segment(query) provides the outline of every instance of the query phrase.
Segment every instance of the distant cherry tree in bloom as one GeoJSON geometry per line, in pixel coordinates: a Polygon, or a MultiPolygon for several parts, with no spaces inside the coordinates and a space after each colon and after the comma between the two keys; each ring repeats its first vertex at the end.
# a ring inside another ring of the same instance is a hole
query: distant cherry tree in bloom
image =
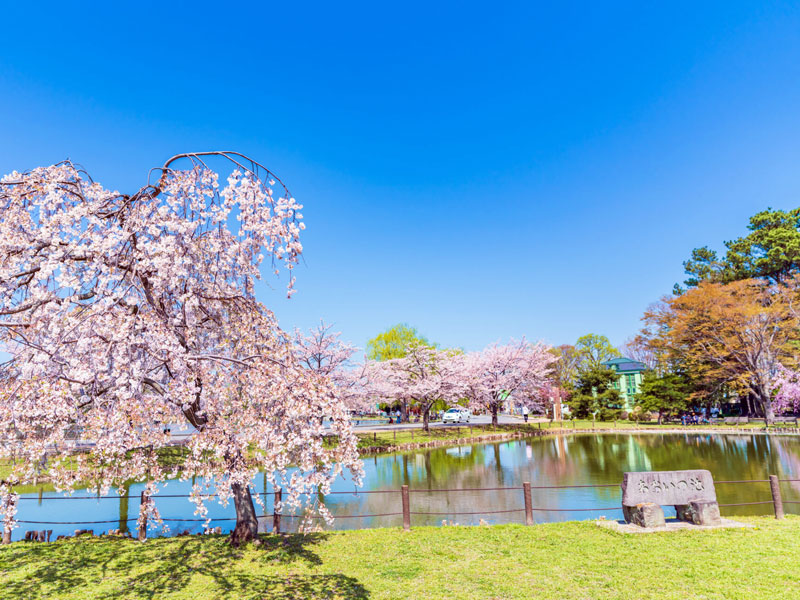
{"type": "Polygon", "coordinates": [[[800,412],[800,372],[788,368],[782,365],[778,365],[777,371],[772,380],[772,385],[775,390],[773,405],[776,413],[800,412]]]}
{"type": "MultiPolygon", "coordinates": [[[[46,474],[60,491],[85,483],[102,493],[129,480],[147,481],[147,492],[156,493],[157,484],[173,477],[198,477],[191,496],[198,514],[206,515],[204,503],[214,491],[223,505],[233,499],[237,520],[230,542],[237,544],[256,537],[257,521],[249,483],[260,470],[276,488],[285,490],[283,505],[296,508],[327,492],[333,479],[348,471],[358,484],[363,473],[348,413],[327,375],[302,367],[290,337],[280,330],[272,313],[254,299],[254,284],[265,258],[276,275],[282,264],[289,272],[289,295],[293,290],[292,270],[301,252],[302,208],[266,168],[234,152],[176,155],[152,173],[155,180],[131,195],[107,190],[70,162],[7,175],[0,180],[0,346],[12,356],[0,366],[0,455],[15,457],[15,466],[0,486],[0,507],[7,537],[14,524],[15,499],[12,487],[46,474]],[[163,466],[158,453],[172,442],[166,423],[178,423],[190,428],[186,454],[177,465],[163,466]],[[207,162],[226,158],[234,169],[223,183],[207,162]],[[336,449],[323,448],[323,415],[340,441],[336,449]],[[91,445],[87,453],[73,454],[75,435],[91,445]]],[[[153,502],[144,503],[139,516],[160,520],[153,502]]]]}
{"type": "Polygon", "coordinates": [[[370,369],[374,383],[372,388],[378,394],[390,401],[400,401],[403,406],[414,405],[419,407],[423,420],[423,430],[429,431],[430,410],[434,403],[440,399],[448,403],[454,403],[463,397],[465,389],[463,373],[464,369],[463,362],[464,356],[458,352],[450,350],[443,350],[421,345],[409,345],[405,357],[372,363],[370,369]]]}
{"type": "Polygon", "coordinates": [[[355,346],[340,340],[341,332],[333,332],[333,326],[320,321],[319,325],[305,333],[296,328],[294,335],[295,356],[304,367],[324,377],[328,377],[335,388],[337,394],[350,411],[369,411],[372,407],[367,372],[364,364],[351,364],[351,359],[358,350],[355,346]]]}
{"type": "Polygon", "coordinates": [[[332,331],[333,327],[321,321],[317,328],[313,328],[306,334],[296,328],[294,337],[295,351],[298,360],[309,369],[322,375],[332,376],[346,365],[358,348],[340,340],[341,333],[332,331]]]}
{"type": "Polygon", "coordinates": [[[365,412],[370,413],[375,411],[377,402],[379,398],[375,391],[370,375],[369,365],[367,361],[354,365],[350,368],[341,370],[334,375],[333,382],[338,396],[349,410],[361,413],[365,412]]]}
{"type": "Polygon", "coordinates": [[[488,409],[492,416],[492,425],[498,425],[498,412],[509,394],[515,402],[533,408],[538,406],[542,395],[548,393],[552,380],[554,363],[559,359],[550,352],[550,347],[541,343],[531,344],[524,339],[517,341],[512,340],[506,345],[493,344],[480,352],[470,353],[464,358],[462,376],[464,381],[465,395],[469,400],[471,406],[477,409],[488,409]]]}

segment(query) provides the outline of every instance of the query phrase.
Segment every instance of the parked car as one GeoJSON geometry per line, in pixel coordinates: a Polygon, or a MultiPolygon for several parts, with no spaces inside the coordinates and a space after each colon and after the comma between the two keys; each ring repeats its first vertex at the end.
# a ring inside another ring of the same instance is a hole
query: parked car
{"type": "Polygon", "coordinates": [[[471,413],[467,409],[461,408],[450,408],[443,414],[442,421],[443,423],[454,422],[463,422],[470,423],[471,413]]]}

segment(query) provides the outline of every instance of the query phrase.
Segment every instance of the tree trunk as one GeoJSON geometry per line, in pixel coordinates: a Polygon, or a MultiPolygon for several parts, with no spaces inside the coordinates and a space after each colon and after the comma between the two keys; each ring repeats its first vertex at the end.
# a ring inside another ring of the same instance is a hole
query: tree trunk
{"type": "Polygon", "coordinates": [[[230,533],[229,541],[232,546],[237,547],[241,544],[257,539],[258,529],[258,522],[254,505],[248,485],[242,485],[234,482],[231,486],[233,494],[237,520],[234,530],[230,533]]]}
{"type": "Polygon", "coordinates": [[[498,423],[498,407],[499,409],[498,403],[494,402],[496,403],[492,403],[491,407],[492,417],[492,425],[493,427],[497,427],[498,423]]]}
{"type": "Polygon", "coordinates": [[[745,416],[749,417],[754,416],[754,412],[752,408],[751,399],[751,394],[748,392],[745,398],[744,408],[745,416]]]}
{"type": "Polygon", "coordinates": [[[755,400],[763,415],[767,425],[773,424],[775,415],[772,406],[769,390],[766,386],[759,386],[754,389],[755,400]]]}
{"type": "Polygon", "coordinates": [[[402,402],[401,405],[401,422],[406,423],[410,422],[409,421],[408,406],[406,402],[402,402]]]}
{"type": "MultiPolygon", "coordinates": [[[[661,425],[662,423],[662,414],[663,414],[661,409],[659,409],[658,414],[658,422],[657,420],[658,425],[661,425]]],[[[649,422],[649,419],[648,420],[649,422]]]]}
{"type": "Polygon", "coordinates": [[[429,432],[429,418],[430,406],[426,406],[423,410],[423,429],[425,432],[429,432]]]}
{"type": "Polygon", "coordinates": [[[766,425],[770,425],[774,424],[775,417],[774,412],[772,408],[771,402],[768,398],[764,404],[764,413],[765,417],[766,425]]]}

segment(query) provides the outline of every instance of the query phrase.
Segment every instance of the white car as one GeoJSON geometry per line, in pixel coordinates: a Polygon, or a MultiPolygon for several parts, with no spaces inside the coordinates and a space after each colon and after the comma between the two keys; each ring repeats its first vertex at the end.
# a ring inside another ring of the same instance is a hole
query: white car
{"type": "Polygon", "coordinates": [[[470,423],[471,414],[469,411],[463,408],[450,408],[443,414],[442,421],[444,423],[453,422],[451,423],[459,422],[463,422],[470,423]]]}

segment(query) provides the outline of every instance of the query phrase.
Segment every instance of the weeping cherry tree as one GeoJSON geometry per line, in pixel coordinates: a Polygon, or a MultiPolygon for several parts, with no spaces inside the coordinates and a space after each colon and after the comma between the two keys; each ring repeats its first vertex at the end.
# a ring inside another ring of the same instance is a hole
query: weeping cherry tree
{"type": "MultiPolygon", "coordinates": [[[[211,152],[176,155],[152,172],[146,186],[131,194],[109,191],[70,161],[25,172],[14,172],[0,179],[0,348],[10,356],[0,367],[0,454],[14,458],[14,466],[0,486],[0,506],[7,540],[15,524],[16,498],[12,488],[46,475],[59,491],[87,484],[100,494],[131,480],[146,482],[146,493],[157,494],[160,484],[171,478],[196,478],[190,498],[202,516],[213,493],[223,505],[233,500],[237,521],[229,540],[235,545],[254,539],[259,531],[250,483],[262,470],[290,509],[316,503],[317,493],[327,493],[334,478],[347,473],[360,483],[362,469],[347,411],[327,374],[305,368],[297,359],[292,339],[280,329],[272,313],[255,299],[254,285],[265,262],[275,274],[287,268],[289,296],[294,290],[292,271],[301,252],[302,209],[279,180],[263,166],[236,152],[211,152]],[[173,441],[164,424],[178,424],[191,433],[179,461],[167,464],[159,457],[173,441]],[[340,441],[336,448],[323,448],[323,415],[340,441]],[[231,166],[225,181],[209,166],[213,160],[231,166]],[[90,449],[76,454],[75,437],[90,449]]],[[[141,506],[139,520],[161,521],[154,501],[141,506]]],[[[313,505],[326,519],[331,517],[323,505],[313,505]]]]}

